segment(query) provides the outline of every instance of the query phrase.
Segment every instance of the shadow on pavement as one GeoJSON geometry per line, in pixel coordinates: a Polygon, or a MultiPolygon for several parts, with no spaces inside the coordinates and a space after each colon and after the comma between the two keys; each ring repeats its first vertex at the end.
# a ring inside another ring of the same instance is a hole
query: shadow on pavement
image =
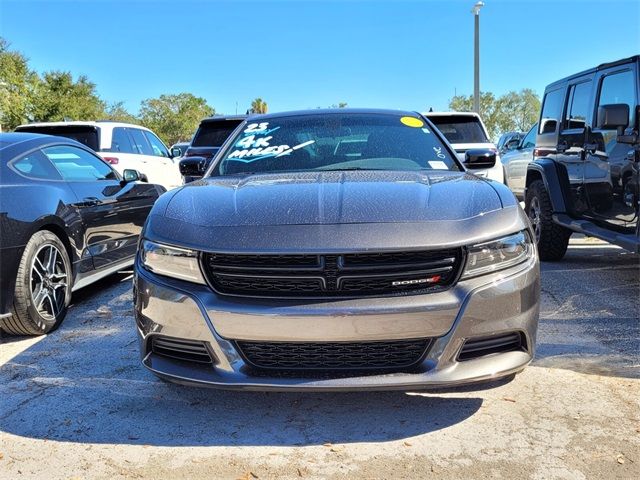
{"type": "MultiPolygon", "coordinates": [[[[415,395],[397,392],[341,393],[275,393],[235,392],[183,387],[159,381],[140,365],[131,302],[131,284],[127,274],[120,274],[76,293],[67,318],[59,330],[20,350],[19,340],[11,344],[16,353],[5,357],[0,368],[0,430],[19,436],[73,442],[145,444],[164,446],[267,446],[317,445],[324,443],[384,442],[420,435],[463,422],[478,411],[483,401],[476,387],[441,394],[415,395]]],[[[612,249],[571,248],[564,262],[542,265],[542,296],[537,365],[601,374],[636,376],[632,367],[638,364],[639,341],[638,302],[638,257],[612,249]]]]}
{"type": "Polygon", "coordinates": [[[545,262],[541,264],[542,275],[541,311],[535,365],[553,368],[562,368],[584,373],[635,378],[640,378],[640,256],[608,245],[583,243],[571,243],[565,258],[559,262],[545,262]]]}

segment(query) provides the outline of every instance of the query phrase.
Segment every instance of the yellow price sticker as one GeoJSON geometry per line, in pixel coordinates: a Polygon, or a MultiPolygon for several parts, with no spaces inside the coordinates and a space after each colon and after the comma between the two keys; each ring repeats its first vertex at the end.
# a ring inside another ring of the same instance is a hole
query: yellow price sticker
{"type": "Polygon", "coordinates": [[[419,128],[424,126],[424,122],[421,120],[417,118],[408,116],[403,116],[400,120],[404,125],[415,128],[419,128]]]}

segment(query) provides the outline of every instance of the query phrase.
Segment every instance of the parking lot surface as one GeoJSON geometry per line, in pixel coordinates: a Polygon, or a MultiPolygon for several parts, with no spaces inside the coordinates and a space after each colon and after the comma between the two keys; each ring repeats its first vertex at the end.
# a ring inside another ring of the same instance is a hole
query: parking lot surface
{"type": "Polygon", "coordinates": [[[76,294],[63,327],[44,338],[0,338],[0,478],[243,478],[477,478],[490,477],[544,479],[640,478],[640,258],[617,248],[579,237],[573,241],[564,262],[542,264],[542,301],[537,357],[533,364],[513,379],[489,385],[480,390],[462,389],[443,392],[397,393],[266,393],[221,391],[177,386],[157,379],[140,366],[133,319],[130,276],[126,271],[76,294]]]}

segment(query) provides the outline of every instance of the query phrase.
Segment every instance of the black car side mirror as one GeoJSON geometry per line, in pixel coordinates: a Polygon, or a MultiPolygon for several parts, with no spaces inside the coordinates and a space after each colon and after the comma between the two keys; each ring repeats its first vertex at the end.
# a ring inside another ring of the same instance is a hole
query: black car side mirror
{"type": "Polygon", "coordinates": [[[124,169],[123,174],[123,181],[124,183],[128,183],[141,180],[141,176],[140,174],[137,170],[133,169],[124,169]]]}
{"type": "Polygon", "coordinates": [[[465,152],[465,157],[464,164],[467,169],[483,169],[492,168],[496,162],[496,152],[491,149],[470,149],[465,152]]]}
{"type": "Polygon", "coordinates": [[[622,132],[628,126],[629,112],[629,106],[626,104],[608,104],[606,105],[601,105],[598,109],[598,120],[597,124],[599,129],[617,129],[620,135],[622,132]]]}
{"type": "Polygon", "coordinates": [[[182,151],[180,147],[173,147],[171,150],[171,154],[172,158],[176,158],[182,156],[182,151]]]}
{"type": "Polygon", "coordinates": [[[626,104],[607,104],[599,107],[597,117],[597,128],[605,130],[611,130],[615,129],[617,132],[617,143],[634,144],[638,143],[638,136],[637,131],[630,135],[625,135],[625,129],[627,128],[629,119],[629,106],[626,104]]]}
{"type": "Polygon", "coordinates": [[[189,157],[182,159],[179,163],[179,169],[181,174],[186,177],[199,177],[203,176],[207,166],[207,160],[203,157],[195,157],[189,157]]]}
{"type": "Polygon", "coordinates": [[[542,119],[541,123],[540,134],[554,133],[556,130],[557,125],[557,121],[555,119],[545,118],[546,119],[542,119]]]}

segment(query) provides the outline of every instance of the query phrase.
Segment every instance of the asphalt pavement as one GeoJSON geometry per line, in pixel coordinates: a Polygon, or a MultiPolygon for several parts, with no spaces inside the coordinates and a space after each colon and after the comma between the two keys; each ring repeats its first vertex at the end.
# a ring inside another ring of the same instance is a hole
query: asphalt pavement
{"type": "Polygon", "coordinates": [[[0,479],[139,478],[489,478],[549,479],[640,478],[640,257],[591,239],[574,238],[564,262],[542,264],[542,301],[537,356],[533,364],[513,379],[488,385],[481,390],[461,389],[446,392],[412,393],[275,393],[233,392],[177,386],[156,378],[140,366],[132,310],[130,272],[123,272],[75,294],[67,319],[58,331],[41,338],[0,338],[0,479]]]}

